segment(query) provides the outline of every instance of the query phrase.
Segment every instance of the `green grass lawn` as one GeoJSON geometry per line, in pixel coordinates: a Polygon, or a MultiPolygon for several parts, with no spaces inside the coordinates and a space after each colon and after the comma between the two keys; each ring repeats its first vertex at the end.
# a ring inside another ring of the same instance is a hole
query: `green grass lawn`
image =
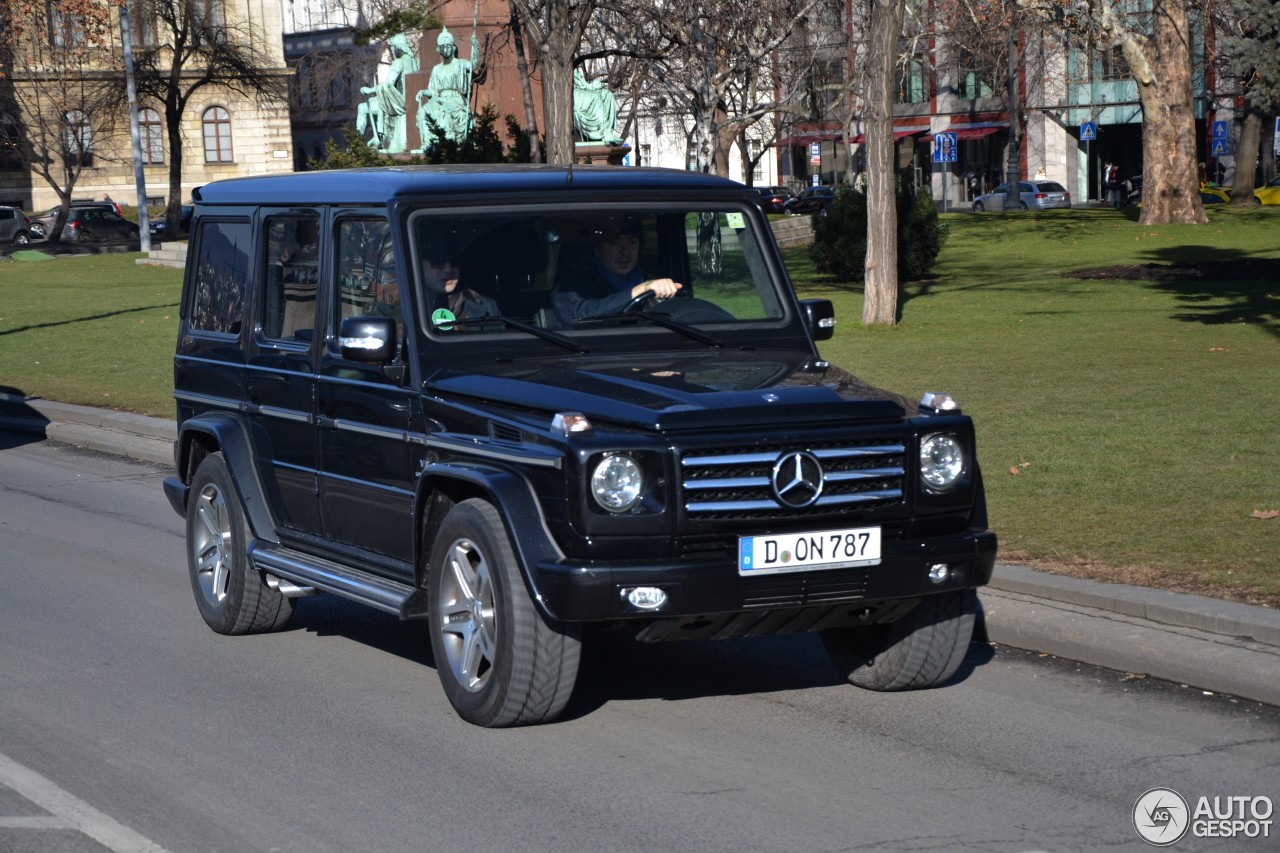
{"type": "MultiPolygon", "coordinates": [[[[901,324],[892,328],[861,327],[862,285],[829,281],[815,272],[803,247],[784,253],[800,294],[833,298],[841,321],[834,339],[821,345],[824,356],[874,383],[917,397],[925,390],[950,391],[976,420],[993,527],[1001,535],[1001,558],[1077,575],[1280,605],[1280,519],[1256,520],[1253,511],[1280,508],[1280,280],[1227,279],[1235,261],[1280,257],[1280,208],[1239,211],[1214,207],[1207,226],[1138,226],[1131,211],[1078,210],[1023,214],[944,215],[950,234],[931,279],[905,285],[901,324]],[[1062,270],[1192,262],[1209,271],[1197,279],[1067,278],[1062,270]]],[[[0,386],[29,395],[172,417],[171,363],[181,274],[172,268],[135,266],[136,255],[68,257],[40,264],[0,260],[0,386]]]]}
{"type": "Polygon", "coordinates": [[[811,268],[804,248],[787,252],[801,294],[834,298],[841,321],[835,338],[822,346],[824,356],[874,383],[917,396],[925,390],[951,391],[977,424],[993,527],[1001,536],[1002,557],[1070,574],[1280,604],[1280,521],[1253,518],[1254,509],[1280,509],[1280,281],[1215,279],[1212,269],[1239,260],[1280,257],[1280,209],[1241,211],[1213,209],[1209,226],[1140,227],[1122,212],[1103,210],[944,216],[950,235],[930,281],[908,283],[899,327],[861,327],[862,289],[823,281],[811,268]],[[1059,270],[1174,262],[1212,263],[1207,277],[1192,281],[1066,279],[1059,270]]]}

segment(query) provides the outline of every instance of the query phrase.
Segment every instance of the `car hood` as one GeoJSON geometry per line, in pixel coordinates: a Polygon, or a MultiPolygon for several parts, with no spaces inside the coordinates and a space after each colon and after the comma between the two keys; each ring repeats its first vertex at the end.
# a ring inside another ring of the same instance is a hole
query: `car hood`
{"type": "Polygon", "coordinates": [[[444,368],[427,379],[426,390],[453,398],[465,396],[526,410],[581,412],[595,422],[662,431],[795,424],[842,420],[900,420],[915,405],[901,396],[873,387],[843,370],[800,352],[727,351],[694,355],[665,355],[583,359],[572,357],[484,366],[482,371],[444,368]]]}

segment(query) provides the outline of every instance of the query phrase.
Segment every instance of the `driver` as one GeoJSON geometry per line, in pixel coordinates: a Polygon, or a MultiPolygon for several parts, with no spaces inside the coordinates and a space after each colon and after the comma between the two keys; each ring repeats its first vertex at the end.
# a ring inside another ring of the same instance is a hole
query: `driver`
{"type": "Polygon", "coordinates": [[[647,279],[639,264],[643,230],[640,220],[629,219],[607,233],[597,245],[587,263],[568,270],[553,292],[552,298],[556,319],[563,325],[570,325],[574,320],[619,312],[633,300],[647,293],[661,301],[675,296],[683,286],[669,278],[647,279]]]}

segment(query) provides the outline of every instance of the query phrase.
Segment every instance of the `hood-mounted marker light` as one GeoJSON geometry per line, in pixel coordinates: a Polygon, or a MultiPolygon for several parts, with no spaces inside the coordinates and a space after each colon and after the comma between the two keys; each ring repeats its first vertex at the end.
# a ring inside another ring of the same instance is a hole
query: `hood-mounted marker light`
{"type": "Polygon", "coordinates": [[[925,392],[918,405],[922,412],[935,414],[943,412],[960,413],[960,408],[958,403],[952,395],[941,392],[925,392]]]}
{"type": "Polygon", "coordinates": [[[591,423],[585,414],[575,412],[560,412],[553,417],[552,428],[558,431],[563,435],[580,434],[590,433],[593,428],[591,423]]]}

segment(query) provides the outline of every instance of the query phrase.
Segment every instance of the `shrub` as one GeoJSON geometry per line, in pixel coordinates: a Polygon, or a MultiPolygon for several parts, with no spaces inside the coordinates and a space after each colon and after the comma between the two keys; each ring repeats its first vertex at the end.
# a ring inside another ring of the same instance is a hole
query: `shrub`
{"type": "MultiPolygon", "coordinates": [[[[842,280],[861,281],[865,273],[867,202],[865,193],[846,184],[839,188],[826,217],[814,217],[814,240],[810,248],[810,255],[819,270],[842,280]]],[[[927,275],[939,253],[945,236],[929,187],[921,187],[913,194],[899,182],[897,193],[898,245],[899,279],[904,280],[917,279],[927,275]]]]}

